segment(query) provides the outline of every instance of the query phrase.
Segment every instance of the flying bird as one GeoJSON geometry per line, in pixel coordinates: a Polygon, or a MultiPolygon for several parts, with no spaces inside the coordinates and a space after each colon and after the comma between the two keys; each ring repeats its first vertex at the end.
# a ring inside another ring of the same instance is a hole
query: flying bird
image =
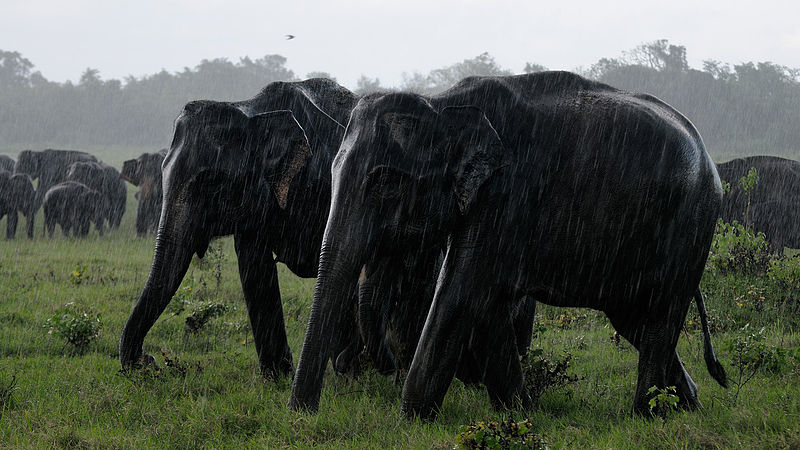
{"type": "Polygon", "coordinates": [[[286,34],[288,35],[284,35],[286,36],[286,40],[291,40],[295,38],[295,36],[290,34],[286,34]]]}

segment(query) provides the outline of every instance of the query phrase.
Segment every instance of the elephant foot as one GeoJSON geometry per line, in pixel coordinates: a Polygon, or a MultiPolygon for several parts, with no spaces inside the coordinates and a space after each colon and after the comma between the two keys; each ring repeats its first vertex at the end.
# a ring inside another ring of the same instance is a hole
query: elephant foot
{"type": "Polygon", "coordinates": [[[404,400],[401,407],[401,413],[409,419],[419,418],[421,420],[425,422],[432,422],[438,414],[440,407],[438,404],[427,402],[412,402],[404,400]]]}
{"type": "Polygon", "coordinates": [[[260,365],[261,374],[265,379],[275,381],[285,377],[291,377],[293,374],[293,361],[291,353],[288,353],[278,360],[266,363],[262,362],[260,365]]]}

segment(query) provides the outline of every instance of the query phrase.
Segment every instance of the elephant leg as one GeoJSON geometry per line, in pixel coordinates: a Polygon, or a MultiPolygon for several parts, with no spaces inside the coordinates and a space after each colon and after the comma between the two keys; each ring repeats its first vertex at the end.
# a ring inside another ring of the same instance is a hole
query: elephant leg
{"type": "Polygon", "coordinates": [[[531,296],[525,295],[520,301],[513,297],[509,298],[515,301],[515,306],[512,311],[512,315],[513,327],[516,340],[517,352],[520,356],[525,355],[531,343],[533,335],[533,324],[535,320],[536,302],[531,296]]]}
{"type": "Polygon", "coordinates": [[[56,223],[52,218],[51,216],[47,215],[45,215],[45,225],[49,238],[53,238],[53,237],[55,230],[56,223]]]}
{"type": "MultiPolygon", "coordinates": [[[[95,225],[99,235],[102,236],[104,235],[104,223],[103,219],[101,219],[97,221],[95,225]]],[[[87,235],[88,233],[88,225],[87,227],[87,235]]]]}
{"type": "Polygon", "coordinates": [[[34,227],[35,223],[34,222],[35,215],[35,211],[26,215],[26,232],[27,236],[30,240],[34,238],[34,227]]]}
{"type": "Polygon", "coordinates": [[[17,211],[9,211],[7,215],[7,226],[6,239],[12,239],[15,237],[18,221],[18,215],[17,211]]]}
{"type": "Polygon", "coordinates": [[[674,306],[661,313],[633,311],[606,313],[615,329],[639,351],[638,375],[633,408],[635,413],[645,415],[650,413],[649,402],[651,395],[646,392],[653,386],[660,388],[675,386],[680,406],[686,409],[695,409],[701,406],[697,396],[697,387],[685,369],[676,351],[679,335],[691,298],[687,301],[675,302],[674,306]]]}
{"type": "Polygon", "coordinates": [[[282,375],[291,375],[293,368],[291,351],[287,341],[276,267],[270,248],[264,241],[258,239],[253,235],[243,235],[238,232],[235,236],[235,247],[238,258],[239,271],[260,365],[262,375],[269,378],[276,378],[282,375]]]}
{"type": "Polygon", "coordinates": [[[495,402],[508,404],[515,395],[524,396],[520,367],[515,352],[515,339],[512,332],[507,308],[495,304],[497,290],[492,289],[493,277],[481,272],[485,267],[486,258],[475,244],[475,235],[468,231],[464,233],[466,242],[461,243],[454,239],[450,245],[442,267],[435,295],[403,389],[402,411],[407,415],[417,415],[425,419],[432,418],[440,406],[456,371],[462,354],[473,331],[472,327],[477,324],[476,331],[480,334],[488,333],[486,337],[498,345],[511,345],[511,351],[502,351],[496,358],[486,359],[486,353],[476,355],[479,363],[486,361],[497,365],[501,359],[502,364],[508,366],[508,375],[513,378],[499,382],[492,373],[489,382],[493,385],[490,394],[495,402]],[[508,325],[505,330],[489,330],[496,320],[508,325]],[[505,314],[492,314],[502,309],[505,314]],[[506,383],[508,387],[502,388],[500,383],[506,383]],[[521,375],[514,375],[515,371],[521,375]]]}
{"type": "Polygon", "coordinates": [[[395,371],[397,367],[393,353],[388,344],[386,337],[386,327],[391,305],[396,294],[395,283],[398,275],[388,267],[391,263],[386,259],[377,263],[375,267],[369,265],[365,267],[359,280],[358,293],[358,324],[365,348],[376,367],[379,373],[386,375],[395,371]]]}
{"type": "Polygon", "coordinates": [[[136,219],[135,228],[137,236],[141,237],[145,236],[148,230],[147,215],[147,211],[145,211],[145,206],[141,200],[140,200],[138,205],[136,219]]]}

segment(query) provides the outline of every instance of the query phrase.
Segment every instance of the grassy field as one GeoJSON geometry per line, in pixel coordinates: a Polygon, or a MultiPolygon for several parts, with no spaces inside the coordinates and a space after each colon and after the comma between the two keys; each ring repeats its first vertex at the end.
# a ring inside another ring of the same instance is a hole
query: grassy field
{"type": "MultiPolygon", "coordinates": [[[[269,382],[260,378],[230,238],[218,241],[219,251],[207,262],[194,261],[179,300],[174,300],[145,339],[145,350],[156,355],[162,370],[126,375],[119,373],[117,341],[123,325],[148,274],[154,244],[153,239],[136,239],[133,232],[134,208],[132,201],[121,229],[80,241],[65,238],[43,239],[39,217],[36,240],[0,241],[0,448],[59,447],[90,448],[302,447],[407,448],[453,448],[463,426],[476,421],[531,418],[535,431],[553,448],[650,448],[719,447],[792,448],[800,447],[800,362],[794,351],[800,343],[797,293],[779,289],[765,276],[706,275],[703,281],[719,356],[733,381],[737,379],[735,343],[756,344],[750,334],[762,337],[761,348],[769,358],[734,398],[736,387],[724,390],[709,377],[702,359],[702,339],[693,307],[679,343],[680,354],[699,387],[705,409],[694,412],[672,411],[663,418],[647,419],[630,415],[638,353],[624,341],[616,341],[606,318],[593,311],[540,307],[534,348],[542,348],[547,359],[560,360],[567,351],[573,358],[567,372],[579,378],[565,387],[547,390],[533,411],[494,412],[484,391],[453,382],[438,419],[432,423],[409,421],[400,414],[401,385],[368,369],[358,380],[327,373],[318,415],[295,413],[284,408],[290,392],[290,381],[269,382]],[[65,309],[99,316],[102,326],[98,337],[82,353],[46,328],[47,320],[65,309]],[[209,302],[226,305],[228,310],[195,333],[186,332],[185,319],[209,302]]],[[[280,276],[289,342],[296,360],[299,355],[315,281],[300,279],[281,266],[280,276]]]]}

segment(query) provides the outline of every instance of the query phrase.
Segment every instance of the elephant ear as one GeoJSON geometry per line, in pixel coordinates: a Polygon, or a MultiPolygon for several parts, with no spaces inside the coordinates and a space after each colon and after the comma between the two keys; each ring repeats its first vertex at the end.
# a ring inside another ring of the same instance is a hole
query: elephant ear
{"type": "Polygon", "coordinates": [[[454,190],[461,214],[465,213],[473,202],[479,189],[494,172],[505,165],[504,159],[506,152],[498,134],[483,112],[479,108],[472,106],[445,107],[440,114],[441,125],[445,128],[447,137],[444,144],[444,151],[449,161],[457,161],[456,166],[449,169],[455,179],[454,190]]]}
{"type": "Polygon", "coordinates": [[[304,130],[290,110],[281,110],[259,114],[250,118],[247,129],[245,146],[248,150],[260,155],[261,166],[265,177],[270,182],[271,188],[279,205],[283,209],[287,207],[289,189],[291,182],[304,166],[307,160],[311,155],[310,145],[304,130]]]}

